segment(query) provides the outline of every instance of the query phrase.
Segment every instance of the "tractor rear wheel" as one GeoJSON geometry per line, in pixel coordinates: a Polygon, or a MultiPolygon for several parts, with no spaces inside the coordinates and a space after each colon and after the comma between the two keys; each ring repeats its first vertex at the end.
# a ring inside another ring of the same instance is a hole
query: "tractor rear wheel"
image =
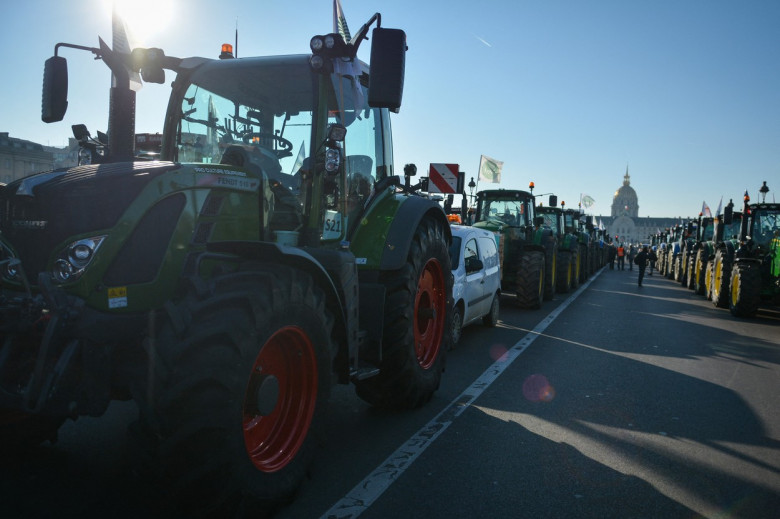
{"type": "Polygon", "coordinates": [[[233,516],[248,511],[269,511],[292,499],[312,459],[331,388],[331,367],[336,349],[332,335],[334,320],[327,308],[325,296],[308,274],[285,265],[256,265],[216,277],[206,286],[192,291],[179,305],[168,308],[168,315],[157,336],[147,344],[150,360],[149,381],[139,394],[139,423],[130,428],[140,455],[141,470],[151,469],[151,478],[178,510],[198,516],[233,516]]]}
{"type": "Polygon", "coordinates": [[[380,273],[380,279],[386,288],[382,356],[378,375],[355,381],[356,392],[359,397],[373,406],[398,409],[418,407],[428,402],[439,386],[445,362],[445,352],[451,341],[452,275],[444,222],[425,216],[415,231],[405,265],[398,271],[380,273]]]}
{"type": "Polygon", "coordinates": [[[572,284],[572,253],[569,251],[559,251],[557,266],[558,270],[556,280],[557,281],[556,285],[557,292],[562,293],[567,293],[571,290],[572,284]]]}
{"type": "Polygon", "coordinates": [[[544,300],[552,300],[556,289],[557,267],[558,245],[552,237],[545,248],[545,274],[544,291],[543,296],[544,300]]]}
{"type": "Polygon", "coordinates": [[[707,261],[706,265],[704,283],[704,294],[707,300],[712,300],[713,289],[714,267],[714,261],[707,261]]]}
{"type": "Polygon", "coordinates": [[[730,287],[729,308],[732,315],[739,317],[750,317],[756,314],[760,303],[761,281],[761,275],[757,265],[746,263],[736,263],[733,267],[731,274],[730,287]]]}
{"type": "Polygon", "coordinates": [[[729,304],[728,300],[729,296],[728,294],[730,283],[731,266],[726,257],[726,253],[723,249],[719,249],[715,255],[713,270],[712,291],[712,302],[716,307],[727,308],[729,304]]]}
{"type": "Polygon", "coordinates": [[[694,275],[694,290],[697,295],[704,295],[706,291],[705,287],[706,275],[706,265],[707,267],[706,253],[704,249],[701,249],[696,253],[695,264],[693,271],[694,275]]]}
{"type": "Polygon", "coordinates": [[[517,284],[515,291],[517,296],[516,301],[519,307],[527,309],[536,309],[540,308],[544,297],[544,287],[545,259],[544,252],[533,250],[521,254],[516,276],[517,284]]]}

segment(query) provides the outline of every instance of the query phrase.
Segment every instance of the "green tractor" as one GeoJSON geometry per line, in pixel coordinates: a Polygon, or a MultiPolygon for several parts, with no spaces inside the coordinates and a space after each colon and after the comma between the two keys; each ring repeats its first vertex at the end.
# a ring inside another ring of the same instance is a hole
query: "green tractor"
{"type": "Polygon", "coordinates": [[[477,204],[473,226],[486,229],[495,233],[499,249],[502,293],[512,293],[516,296],[515,301],[520,308],[537,309],[541,307],[545,295],[547,264],[546,258],[550,253],[549,245],[552,234],[550,229],[542,226],[542,217],[535,217],[535,198],[529,191],[497,189],[481,191],[476,194],[477,204]]]}
{"type": "Polygon", "coordinates": [[[705,276],[705,295],[707,299],[712,301],[716,307],[728,308],[729,290],[732,268],[736,251],[739,246],[739,236],[743,218],[743,212],[733,211],[734,203],[730,200],[725,209],[723,214],[715,218],[713,238],[714,236],[713,251],[707,265],[705,276]]]}
{"type": "Polygon", "coordinates": [[[590,232],[586,224],[584,216],[580,210],[576,209],[564,209],[564,221],[567,232],[571,233],[577,237],[579,251],[576,261],[576,270],[578,285],[584,283],[591,276],[591,263],[594,253],[594,245],[592,242],[590,232]]]}
{"type": "MultiPolygon", "coordinates": [[[[743,218],[739,238],[739,246],[735,252],[729,288],[729,308],[732,315],[739,317],[749,317],[756,314],[761,304],[777,304],[780,300],[780,204],[763,202],[749,205],[750,199],[746,191],[744,198],[743,218]]],[[[764,181],[760,190],[764,200],[769,189],[764,181]]]]}
{"type": "MultiPolygon", "coordinates": [[[[556,239],[557,246],[556,265],[556,277],[555,290],[560,293],[566,293],[579,286],[579,279],[577,275],[577,268],[579,252],[579,243],[576,235],[566,230],[564,214],[564,202],[561,202],[561,207],[557,207],[557,196],[551,194],[548,206],[538,205],[535,212],[544,219],[543,225],[551,230],[552,234],[556,239]]],[[[551,271],[549,263],[546,270],[551,271]]],[[[548,280],[547,286],[552,283],[548,280]]]]}
{"type": "Polygon", "coordinates": [[[103,415],[113,400],[135,400],[140,416],[130,429],[132,458],[179,513],[225,517],[235,511],[269,510],[291,499],[306,475],[324,422],[332,383],[353,383],[360,398],[373,405],[389,408],[415,408],[427,402],[439,386],[450,335],[452,277],[448,251],[451,235],[445,214],[437,203],[404,188],[393,167],[390,116],[401,104],[406,44],[404,31],[384,28],[377,12],[349,42],[336,33],[311,38],[311,55],[233,58],[229,51],[218,59],[169,57],[159,49],[134,49],[130,55],[111,50],[101,39],[99,49],[59,43],[45,67],[42,118],[46,122],[61,121],[67,106],[67,62],[56,54],[66,48],[88,51],[108,65],[117,81],[112,89],[107,146],[84,165],[32,175],[0,188],[0,445],[9,452],[53,439],[64,420],[103,415]],[[174,72],[159,161],[133,161],[135,92],[129,88],[129,71],[139,72],[145,82],[165,83],[166,70],[174,72]],[[370,68],[355,55],[372,24],[370,68]]]}
{"type": "Polygon", "coordinates": [[[694,225],[694,239],[689,249],[688,258],[688,263],[686,279],[686,286],[700,295],[704,295],[704,286],[706,274],[706,261],[709,256],[710,245],[713,243],[714,227],[714,219],[711,217],[705,217],[700,214],[694,225]]]}

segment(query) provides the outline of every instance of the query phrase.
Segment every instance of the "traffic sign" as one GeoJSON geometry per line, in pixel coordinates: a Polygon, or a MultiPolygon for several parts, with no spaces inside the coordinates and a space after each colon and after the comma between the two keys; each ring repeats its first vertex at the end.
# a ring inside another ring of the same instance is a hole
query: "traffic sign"
{"type": "Polygon", "coordinates": [[[431,163],[429,171],[429,192],[436,193],[458,193],[459,181],[459,164],[431,163]]]}

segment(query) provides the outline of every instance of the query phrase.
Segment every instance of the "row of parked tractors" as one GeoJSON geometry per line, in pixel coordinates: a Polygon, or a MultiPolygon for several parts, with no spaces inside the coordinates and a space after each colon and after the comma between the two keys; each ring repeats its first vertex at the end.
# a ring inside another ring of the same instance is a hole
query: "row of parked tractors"
{"type": "Polygon", "coordinates": [[[532,182],[529,191],[505,189],[486,190],[476,193],[476,206],[471,218],[465,220],[475,227],[486,229],[495,234],[499,251],[501,270],[501,289],[503,294],[514,295],[517,306],[529,309],[540,308],[544,300],[553,300],[555,293],[567,293],[577,288],[605,263],[604,234],[592,224],[592,218],[585,215],[578,209],[566,209],[562,202],[559,208],[556,195],[550,196],[548,205],[537,204],[532,182]]]}
{"type": "Polygon", "coordinates": [[[680,283],[712,301],[715,306],[729,309],[734,316],[747,317],[755,315],[761,305],[776,304],[780,301],[780,204],[765,202],[769,190],[765,181],[759,191],[763,197],[761,203],[751,203],[749,193],[745,191],[742,211],[735,211],[733,201],[726,206],[724,212],[713,217],[703,215],[653,236],[653,243],[658,249],[658,267],[661,274],[680,283]]]}

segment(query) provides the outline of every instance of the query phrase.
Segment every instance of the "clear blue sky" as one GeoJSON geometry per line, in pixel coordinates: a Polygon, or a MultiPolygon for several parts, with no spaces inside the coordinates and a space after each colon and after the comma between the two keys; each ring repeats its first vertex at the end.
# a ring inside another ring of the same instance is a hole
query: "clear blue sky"
{"type": "MultiPolygon", "coordinates": [[[[353,34],[374,12],[381,12],[383,26],[405,29],[409,46],[403,107],[393,120],[396,164],[415,162],[421,172],[432,162],[458,163],[467,176],[475,176],[482,153],[504,162],[502,183],[478,187],[524,188],[534,180],[537,193],[553,192],[573,207],[583,192],[597,201],[587,212],[608,215],[615,190],[621,186],[627,165],[639,199],[639,216],[693,216],[705,200],[714,213],[721,196],[739,201],[747,188],[754,200],[764,179],[780,202],[780,1],[772,0],[531,0],[437,1],[423,0],[342,0],[342,6],[353,34]]],[[[87,53],[65,49],[70,72],[69,109],[64,121],[47,125],[40,121],[40,95],[43,66],[58,41],[97,47],[98,35],[111,42],[110,0],[28,0],[5,5],[1,42],[3,71],[0,129],[16,137],[54,146],[66,144],[71,124],[85,122],[93,132],[106,129],[110,72],[87,53]]],[[[162,47],[168,55],[217,57],[222,42],[233,42],[237,22],[239,33],[238,56],[307,53],[310,36],[332,31],[332,0],[211,0],[154,0],[146,16],[170,12],[168,24],[148,35],[142,45],[162,47]]],[[[138,95],[137,132],[161,131],[168,86],[147,84],[138,95]]],[[[360,55],[367,62],[367,44],[360,55]]]]}

